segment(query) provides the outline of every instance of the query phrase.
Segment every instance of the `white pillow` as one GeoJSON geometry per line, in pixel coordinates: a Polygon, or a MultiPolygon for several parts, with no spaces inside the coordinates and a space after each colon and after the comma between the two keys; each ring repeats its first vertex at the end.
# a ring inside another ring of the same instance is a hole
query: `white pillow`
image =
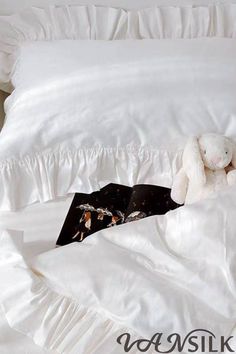
{"type": "Polygon", "coordinates": [[[25,43],[21,48],[20,55],[12,79],[15,90],[5,103],[7,118],[0,137],[0,209],[15,209],[39,201],[45,201],[74,192],[92,192],[111,182],[127,184],[148,183],[171,187],[172,177],[180,165],[182,148],[188,135],[209,132],[216,132],[234,136],[236,131],[236,42],[232,39],[202,39],[188,40],[176,40],[75,41],[33,42],[25,43]]]}
{"type": "Polygon", "coordinates": [[[117,39],[183,38],[216,37],[235,37],[236,33],[236,4],[223,5],[168,7],[155,7],[138,10],[127,10],[119,8],[92,6],[72,6],[54,6],[43,8],[30,8],[16,14],[9,16],[0,16],[0,88],[7,91],[11,91],[10,79],[12,70],[17,57],[17,48],[23,42],[27,41],[65,39],[100,39],[104,40],[117,39]]]}

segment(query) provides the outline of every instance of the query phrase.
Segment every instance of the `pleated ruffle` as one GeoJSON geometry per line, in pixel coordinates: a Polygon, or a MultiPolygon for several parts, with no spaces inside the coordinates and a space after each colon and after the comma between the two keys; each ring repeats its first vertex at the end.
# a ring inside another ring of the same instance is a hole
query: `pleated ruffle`
{"type": "Polygon", "coordinates": [[[12,89],[9,85],[11,73],[17,57],[16,53],[19,45],[25,41],[48,40],[75,39],[98,39],[102,40],[167,38],[171,39],[182,38],[221,37],[225,37],[232,38],[236,36],[236,4],[231,4],[227,5],[196,6],[172,7],[160,7],[146,8],[139,10],[126,10],[107,7],[91,6],[52,6],[45,8],[30,8],[14,15],[0,17],[0,76],[1,88],[9,91],[12,89]]]}
{"type": "MultiPolygon", "coordinates": [[[[45,349],[48,349],[58,353],[75,354],[105,354],[103,353],[115,354],[123,350],[117,342],[117,337],[124,333],[130,333],[133,340],[138,339],[137,334],[131,329],[125,328],[106,317],[103,313],[99,313],[92,309],[86,308],[76,300],[61,295],[48,287],[39,276],[35,275],[28,267],[21,255],[20,249],[22,241],[22,234],[18,232],[6,231],[1,231],[0,236],[0,303],[10,327],[28,336],[38,345],[45,349]]],[[[138,353],[136,346],[129,352],[132,354],[138,353]]]]}
{"type": "Polygon", "coordinates": [[[153,184],[171,187],[173,177],[181,166],[182,149],[177,152],[169,152],[165,150],[150,150],[138,147],[115,148],[102,148],[91,149],[79,149],[72,151],[54,151],[44,152],[26,156],[20,160],[17,159],[7,160],[0,164],[0,183],[2,187],[0,190],[0,210],[15,210],[36,202],[44,202],[76,192],[89,193],[98,190],[109,183],[118,183],[131,186],[141,183],[153,184]]]}

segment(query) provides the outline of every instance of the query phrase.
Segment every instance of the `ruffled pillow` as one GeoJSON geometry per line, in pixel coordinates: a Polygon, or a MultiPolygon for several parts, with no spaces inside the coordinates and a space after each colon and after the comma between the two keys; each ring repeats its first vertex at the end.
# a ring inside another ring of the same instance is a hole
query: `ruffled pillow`
{"type": "Polygon", "coordinates": [[[30,8],[20,13],[9,16],[0,16],[0,88],[9,91],[13,90],[10,84],[11,78],[11,73],[14,68],[14,64],[17,57],[16,53],[20,43],[27,41],[65,39],[95,39],[112,40],[119,39],[182,38],[217,37],[236,37],[236,4],[228,5],[215,5],[204,7],[201,6],[197,7],[190,6],[180,7],[157,7],[138,10],[131,10],[117,9],[108,7],[86,6],[52,6],[45,8],[30,8]]]}

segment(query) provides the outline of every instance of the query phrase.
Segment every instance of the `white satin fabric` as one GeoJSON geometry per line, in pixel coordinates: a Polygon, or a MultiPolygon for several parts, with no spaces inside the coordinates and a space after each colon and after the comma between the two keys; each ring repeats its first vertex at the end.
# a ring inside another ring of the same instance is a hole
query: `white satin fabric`
{"type": "MultiPolygon", "coordinates": [[[[39,254],[50,250],[54,248],[57,239],[72,200],[71,196],[60,200],[42,204],[36,204],[17,212],[0,212],[0,229],[24,230],[24,244],[23,251],[25,259],[28,261],[33,257],[39,254]]],[[[2,310],[0,307],[0,354],[56,354],[56,352],[47,350],[35,344],[32,339],[17,331],[10,327],[6,320],[2,310]]]]}
{"type": "Polygon", "coordinates": [[[0,307],[0,350],[1,354],[57,354],[57,352],[44,349],[33,342],[32,339],[19,332],[15,330],[10,327],[6,320],[3,312],[0,307]]]}
{"type": "MultiPolygon", "coordinates": [[[[0,254],[0,300],[3,305],[3,310],[11,327],[29,336],[40,346],[62,353],[123,353],[123,348],[116,343],[117,336],[125,331],[131,333],[133,340],[144,337],[148,338],[158,331],[168,334],[177,332],[183,336],[190,330],[200,328],[211,330],[218,339],[220,335],[229,336],[236,323],[236,264],[235,235],[236,231],[235,210],[236,188],[229,188],[224,193],[193,205],[182,207],[163,216],[151,217],[140,221],[101,231],[89,237],[81,244],[76,243],[44,253],[31,260],[32,272],[23,259],[21,253],[22,245],[19,234],[9,236],[9,232],[2,232],[0,254]]],[[[138,353],[134,347],[132,353],[138,353]]]]}
{"type": "Polygon", "coordinates": [[[74,5],[68,6],[53,6],[42,8],[29,8],[15,14],[8,16],[0,16],[0,84],[1,89],[11,90],[10,80],[12,70],[18,58],[17,49],[23,42],[27,41],[69,39],[99,39],[103,40],[126,39],[134,39],[167,38],[171,39],[182,38],[223,37],[235,37],[236,33],[236,4],[210,4],[206,3],[205,6],[195,6],[191,5],[179,6],[150,7],[150,8],[128,10],[119,8],[95,6],[91,5],[83,6],[78,6],[74,5]]]}
{"type": "Polygon", "coordinates": [[[51,5],[63,6],[61,5],[91,5],[111,7],[129,9],[139,9],[144,7],[163,6],[205,6],[217,4],[230,4],[235,3],[235,0],[21,0],[21,3],[17,0],[11,0],[10,2],[6,0],[0,0],[0,15],[7,15],[22,11],[22,8],[26,8],[32,6],[42,8],[51,5]]]}
{"type": "Polygon", "coordinates": [[[7,210],[16,209],[38,201],[42,202],[74,192],[92,192],[111,182],[133,185],[139,183],[157,184],[170,187],[172,183],[172,177],[180,167],[182,150],[187,136],[211,132],[216,132],[234,137],[236,130],[236,47],[234,39],[193,39],[169,40],[82,41],[28,42],[22,46],[12,80],[15,90],[5,103],[7,118],[0,136],[0,209],[7,210]]]}

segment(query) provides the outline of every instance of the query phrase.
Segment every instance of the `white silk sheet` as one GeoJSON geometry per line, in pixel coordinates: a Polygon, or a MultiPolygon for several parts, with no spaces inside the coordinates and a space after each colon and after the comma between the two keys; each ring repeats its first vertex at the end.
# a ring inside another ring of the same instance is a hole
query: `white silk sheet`
{"type": "MultiPolygon", "coordinates": [[[[0,19],[1,65],[0,80],[14,89],[5,104],[6,121],[0,136],[0,210],[14,210],[36,202],[43,202],[75,192],[91,192],[112,181],[125,184],[150,183],[171,186],[173,176],[180,166],[182,150],[187,136],[215,132],[236,138],[236,84],[235,5],[222,6],[154,8],[130,11],[90,6],[78,7],[51,7],[47,9],[33,9],[24,13],[0,19]]],[[[236,324],[235,243],[236,225],[235,221],[236,191],[232,188],[219,195],[191,206],[185,206],[164,216],[154,217],[97,233],[80,244],[74,244],[58,249],[54,246],[71,200],[32,206],[16,213],[0,212],[0,229],[21,231],[0,231],[0,300],[2,304],[0,327],[0,352],[4,354],[59,354],[123,354],[123,347],[117,343],[117,336],[124,332],[131,333],[133,339],[151,337],[157,330],[168,334],[177,331],[182,335],[196,327],[205,328],[219,335],[229,336],[236,324]]]]}
{"type": "MultiPolygon", "coordinates": [[[[73,197],[67,197],[66,199],[58,200],[53,202],[42,204],[36,204],[17,212],[0,212],[0,230],[8,229],[24,231],[23,240],[24,238],[24,257],[28,260],[39,254],[50,250],[54,248],[58,236],[73,197]]],[[[35,344],[31,339],[10,327],[6,320],[4,313],[0,309],[0,354],[57,354],[53,351],[44,349],[35,344]]]]}
{"type": "Polygon", "coordinates": [[[154,40],[79,41],[74,40],[25,42],[21,47],[18,61],[11,79],[15,89],[5,102],[6,120],[0,136],[0,210],[13,210],[38,201],[42,202],[76,192],[92,192],[111,182],[132,185],[139,183],[157,184],[170,187],[173,176],[180,166],[182,149],[188,136],[201,134],[205,132],[217,132],[234,138],[236,129],[236,50],[235,39],[223,38],[154,40]]]}
{"type": "MultiPolygon", "coordinates": [[[[235,236],[236,232],[235,209],[236,192],[234,188],[229,188],[224,192],[209,199],[190,206],[184,206],[163,216],[150,217],[140,221],[105,230],[92,235],[82,243],[77,243],[42,253],[30,259],[24,255],[24,244],[19,233],[3,231],[1,235],[0,262],[0,298],[7,321],[12,328],[28,336],[41,347],[60,353],[124,353],[123,347],[115,341],[119,335],[126,332],[130,333],[133,339],[150,337],[158,331],[168,334],[176,332],[183,336],[189,331],[199,328],[203,328],[213,332],[217,338],[230,335],[236,323],[236,285],[235,236]]],[[[132,353],[138,353],[134,346],[132,353]]]]}

